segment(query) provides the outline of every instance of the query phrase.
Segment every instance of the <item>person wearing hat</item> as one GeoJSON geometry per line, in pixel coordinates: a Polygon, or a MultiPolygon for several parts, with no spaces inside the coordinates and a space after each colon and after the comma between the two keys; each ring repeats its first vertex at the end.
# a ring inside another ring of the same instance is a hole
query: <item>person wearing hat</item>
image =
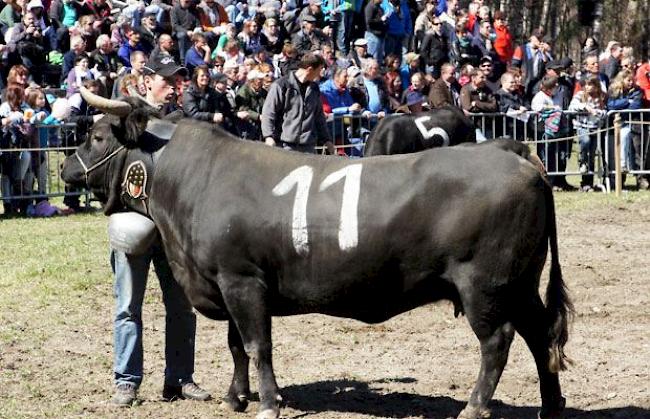
{"type": "Polygon", "coordinates": [[[368,42],[365,38],[360,38],[355,40],[353,44],[353,48],[348,55],[348,59],[352,62],[353,65],[357,67],[362,68],[365,60],[372,57],[368,53],[368,42]]]}
{"type": "Polygon", "coordinates": [[[247,81],[237,92],[235,99],[236,106],[238,130],[241,137],[247,139],[258,141],[261,140],[261,130],[260,119],[264,102],[268,93],[263,88],[264,79],[266,75],[257,68],[253,68],[247,75],[247,81]]]}
{"type": "Polygon", "coordinates": [[[499,76],[495,73],[495,66],[496,60],[489,55],[481,57],[479,61],[479,69],[483,72],[486,77],[486,84],[492,92],[496,92],[500,87],[500,80],[499,76]]]}
{"type": "Polygon", "coordinates": [[[161,28],[158,23],[156,19],[157,16],[156,13],[150,12],[146,12],[142,18],[138,29],[141,35],[141,42],[143,46],[145,51],[152,51],[156,46],[156,39],[160,36],[161,32],[161,28]]]}
{"type": "Polygon", "coordinates": [[[303,56],[298,65],[298,69],[274,81],[271,85],[262,109],[261,122],[262,133],[265,143],[270,146],[279,146],[286,149],[308,153],[314,153],[317,144],[325,144],[330,152],[334,153],[334,148],[331,142],[322,106],[320,90],[317,81],[325,64],[321,56],[313,53],[308,53],[303,56]]]}
{"type": "MultiPolygon", "coordinates": [[[[143,379],[142,310],[149,268],[153,262],[161,288],[166,312],[165,341],[165,377],[162,395],[164,400],[187,399],[205,401],[211,398],[210,394],[198,386],[193,379],[196,318],[191,305],[180,286],[174,278],[166,257],[158,240],[155,227],[148,218],[133,212],[119,212],[111,215],[109,219],[109,241],[111,245],[111,264],[114,275],[115,306],[114,329],[114,372],[115,390],[111,402],[119,406],[130,406],[136,402],[138,389],[143,379]]],[[[175,88],[180,79],[187,76],[187,69],[177,65],[170,57],[164,57],[158,61],[149,61],[145,67],[144,83],[146,91],[145,98],[147,103],[162,113],[175,95],[175,88]]]]}
{"type": "Polygon", "coordinates": [[[329,43],[327,38],[320,29],[316,28],[316,18],[310,14],[307,14],[302,21],[302,27],[300,31],[295,34],[292,39],[292,42],[301,56],[309,52],[319,51],[325,43],[329,43]]]}
{"type": "Polygon", "coordinates": [[[314,18],[313,22],[315,28],[325,31],[324,34],[329,36],[331,27],[330,29],[325,22],[325,15],[322,8],[323,4],[323,0],[310,0],[307,7],[304,7],[300,12],[297,19],[298,25],[292,33],[296,33],[300,31],[300,27],[307,17],[309,16],[314,18]]]}

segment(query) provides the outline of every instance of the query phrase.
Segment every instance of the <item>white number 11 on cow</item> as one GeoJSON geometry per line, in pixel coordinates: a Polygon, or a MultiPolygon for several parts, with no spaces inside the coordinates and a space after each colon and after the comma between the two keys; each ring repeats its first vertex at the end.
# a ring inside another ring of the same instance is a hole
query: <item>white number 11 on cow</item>
{"type": "MultiPolygon", "coordinates": [[[[362,164],[352,164],[330,174],[322,181],[319,187],[320,193],[344,178],[343,195],[341,206],[338,237],[340,250],[346,251],[358,247],[358,206],[360,190],[360,178],[362,170],[362,164]]],[[[309,253],[309,245],[307,219],[307,209],[309,193],[313,177],[313,168],[309,166],[301,166],[290,173],[275,186],[272,193],[277,196],[282,196],[287,194],[296,187],[292,216],[292,238],[294,247],[298,254],[305,256],[309,253]]]]}

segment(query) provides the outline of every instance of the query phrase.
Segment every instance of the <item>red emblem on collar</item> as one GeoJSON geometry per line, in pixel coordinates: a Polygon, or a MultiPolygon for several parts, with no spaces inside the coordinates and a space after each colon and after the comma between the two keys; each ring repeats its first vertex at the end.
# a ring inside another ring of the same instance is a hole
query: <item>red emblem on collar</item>
{"type": "Polygon", "coordinates": [[[138,160],[130,164],[127,169],[125,174],[125,178],[123,183],[123,187],[126,193],[133,199],[147,199],[146,193],[147,173],[146,167],[142,161],[138,160]]]}

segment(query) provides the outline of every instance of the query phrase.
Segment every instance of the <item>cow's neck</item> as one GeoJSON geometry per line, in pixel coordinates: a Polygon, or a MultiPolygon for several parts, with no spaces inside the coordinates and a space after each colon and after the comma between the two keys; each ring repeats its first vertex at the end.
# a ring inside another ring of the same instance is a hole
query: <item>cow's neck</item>
{"type": "Polygon", "coordinates": [[[149,217],[149,196],[155,173],[155,169],[160,156],[176,130],[176,124],[160,120],[153,120],[148,123],[146,130],[140,138],[141,147],[129,151],[126,157],[122,172],[122,181],[120,187],[120,197],[123,205],[127,208],[149,217]]]}

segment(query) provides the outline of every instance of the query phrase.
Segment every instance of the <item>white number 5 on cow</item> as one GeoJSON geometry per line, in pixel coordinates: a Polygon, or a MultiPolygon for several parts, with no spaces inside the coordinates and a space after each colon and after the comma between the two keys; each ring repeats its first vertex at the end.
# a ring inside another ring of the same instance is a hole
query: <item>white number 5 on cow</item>
{"type": "MultiPolygon", "coordinates": [[[[327,176],[320,184],[319,191],[320,193],[345,177],[340,215],[338,239],[340,249],[344,251],[356,248],[358,244],[358,206],[360,190],[360,178],[362,170],[362,164],[353,164],[336,171],[327,176]]],[[[310,188],[313,178],[313,168],[309,166],[301,166],[290,173],[275,186],[272,193],[277,196],[282,196],[288,194],[296,184],[296,192],[292,214],[292,237],[294,248],[298,254],[305,256],[309,253],[309,246],[307,220],[307,204],[310,188]]]]}

